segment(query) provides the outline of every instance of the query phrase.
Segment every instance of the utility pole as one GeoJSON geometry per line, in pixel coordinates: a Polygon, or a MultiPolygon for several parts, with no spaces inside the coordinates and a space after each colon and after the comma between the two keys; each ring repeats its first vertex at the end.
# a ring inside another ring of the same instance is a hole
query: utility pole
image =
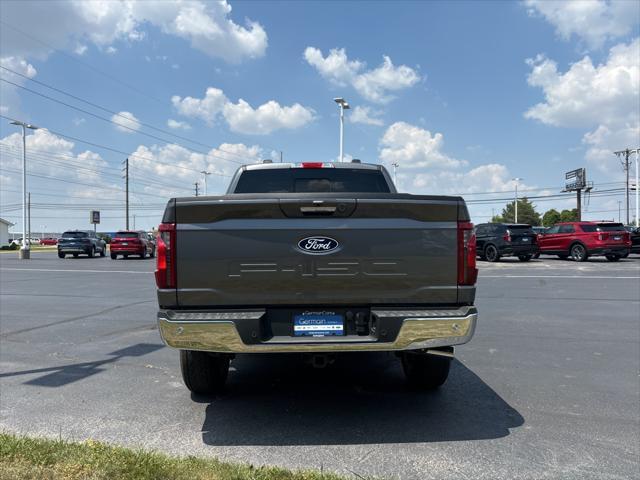
{"type": "MultiPolygon", "coordinates": [[[[613,153],[620,158],[625,174],[625,191],[626,213],[626,225],[630,224],[629,193],[630,159],[631,153],[636,153],[636,218],[638,214],[638,157],[637,159],[639,148],[633,149],[626,148],[625,150],[617,151],[613,153]]],[[[636,225],[638,225],[637,218],[636,219],[636,225]]]]}
{"type": "Polygon", "coordinates": [[[199,195],[199,186],[198,182],[194,182],[195,188],[195,196],[198,197],[199,195]]]}
{"type": "Polygon", "coordinates": [[[136,230],[136,216],[137,215],[133,214],[133,230],[136,230]]]}
{"type": "Polygon", "coordinates": [[[344,161],[343,143],[344,137],[344,110],[351,108],[348,103],[345,99],[341,97],[336,97],[338,98],[334,98],[334,102],[336,102],[340,107],[340,162],[344,161]]]}
{"type": "Polygon", "coordinates": [[[207,196],[207,178],[210,174],[211,176],[211,172],[206,171],[202,170],[204,171],[199,172],[203,174],[204,184],[204,195],[207,196]]]}
{"type": "Polygon", "coordinates": [[[283,161],[283,153],[284,152],[280,151],[280,163],[284,162],[283,161]]]}
{"type": "Polygon", "coordinates": [[[125,206],[126,226],[126,230],[129,230],[129,159],[128,158],[123,162],[125,165],[124,169],[125,187],[125,206]]]}
{"type": "Polygon", "coordinates": [[[36,126],[15,120],[10,122],[10,124],[20,126],[22,129],[23,157],[22,166],[22,194],[23,198],[22,205],[22,214],[23,238],[22,245],[19,251],[19,259],[30,259],[30,246],[28,241],[26,232],[27,228],[27,201],[26,178],[26,129],[28,128],[34,130],[39,129],[36,126]]]}
{"type": "Polygon", "coordinates": [[[621,203],[622,203],[619,199],[618,204],[618,222],[622,221],[621,220],[621,203]]]}

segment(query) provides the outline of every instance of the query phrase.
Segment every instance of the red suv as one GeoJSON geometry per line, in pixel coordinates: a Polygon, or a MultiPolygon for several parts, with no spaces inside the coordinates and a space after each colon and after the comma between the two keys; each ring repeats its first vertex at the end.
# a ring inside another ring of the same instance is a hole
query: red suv
{"type": "Polygon", "coordinates": [[[122,255],[126,259],[130,255],[138,255],[142,258],[145,258],[148,254],[151,258],[155,256],[155,244],[149,240],[148,236],[145,232],[133,231],[118,231],[115,235],[110,244],[110,255],[112,259],[116,260],[118,255],[122,255]]]}
{"type": "Polygon", "coordinates": [[[567,222],[554,225],[538,236],[539,249],[541,254],[556,255],[563,259],[570,256],[576,261],[580,262],[585,261],[591,256],[605,255],[608,261],[617,261],[630,251],[631,243],[630,236],[621,223],[605,222],[567,222]]]}

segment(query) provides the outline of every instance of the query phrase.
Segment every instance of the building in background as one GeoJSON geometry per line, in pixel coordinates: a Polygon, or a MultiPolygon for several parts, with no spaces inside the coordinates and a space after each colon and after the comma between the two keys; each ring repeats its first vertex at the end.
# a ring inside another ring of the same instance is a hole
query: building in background
{"type": "Polygon", "coordinates": [[[9,235],[8,231],[9,227],[13,226],[14,224],[8,221],[1,218],[0,219],[0,245],[5,245],[9,243],[9,235]]]}

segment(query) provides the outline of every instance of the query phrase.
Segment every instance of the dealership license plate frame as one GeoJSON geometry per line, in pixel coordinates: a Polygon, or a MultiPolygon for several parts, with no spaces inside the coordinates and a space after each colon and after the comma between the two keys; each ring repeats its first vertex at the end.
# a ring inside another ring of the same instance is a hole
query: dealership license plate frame
{"type": "Polygon", "coordinates": [[[332,312],[305,312],[305,313],[293,315],[293,337],[337,337],[344,336],[345,332],[345,328],[344,315],[339,314],[332,312]]]}

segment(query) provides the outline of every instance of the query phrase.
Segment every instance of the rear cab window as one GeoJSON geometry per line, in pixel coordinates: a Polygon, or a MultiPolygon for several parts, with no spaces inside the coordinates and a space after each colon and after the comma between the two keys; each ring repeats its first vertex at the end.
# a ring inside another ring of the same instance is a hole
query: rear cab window
{"type": "Polygon", "coordinates": [[[65,232],[62,234],[62,238],[87,238],[88,236],[87,232],[65,232]]]}
{"type": "Polygon", "coordinates": [[[378,170],[339,168],[276,168],[272,169],[259,169],[242,171],[233,193],[318,193],[322,192],[385,193],[390,193],[390,189],[382,172],[378,170]]]}
{"type": "Polygon", "coordinates": [[[596,224],[584,224],[580,226],[583,232],[591,233],[594,232],[616,232],[625,231],[623,224],[619,223],[600,223],[596,224]]]}

